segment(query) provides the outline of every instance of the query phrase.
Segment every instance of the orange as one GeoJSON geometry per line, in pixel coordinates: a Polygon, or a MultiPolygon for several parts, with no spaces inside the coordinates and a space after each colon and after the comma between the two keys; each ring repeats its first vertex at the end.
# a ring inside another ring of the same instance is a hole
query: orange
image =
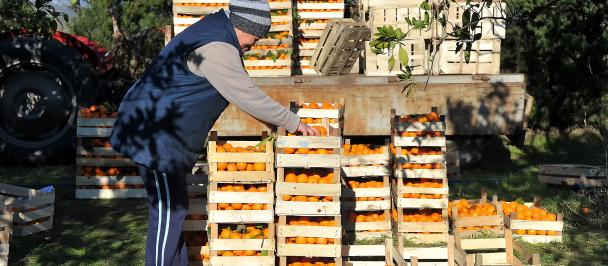
{"type": "Polygon", "coordinates": [[[217,169],[219,171],[225,171],[227,168],[228,164],[225,162],[220,162],[219,164],[218,162],[217,169]]]}
{"type": "Polygon", "coordinates": [[[244,204],[241,209],[242,210],[252,210],[252,206],[249,204],[244,204]]]}
{"type": "Polygon", "coordinates": [[[222,256],[234,256],[234,253],[231,251],[223,251],[221,255],[222,256]]]}
{"type": "Polygon", "coordinates": [[[557,235],[557,231],[548,231],[547,230],[546,235],[553,236],[557,235]]]}
{"type": "Polygon", "coordinates": [[[537,234],[536,230],[527,230],[527,234],[530,235],[536,235],[537,234]]]}
{"type": "Polygon", "coordinates": [[[231,205],[227,203],[219,203],[218,206],[221,210],[225,209],[231,205]]]}
{"type": "Polygon", "coordinates": [[[320,238],[317,238],[316,243],[317,244],[327,244],[327,239],[322,237],[318,237],[320,238]]]}
{"type": "Polygon", "coordinates": [[[290,201],[292,197],[291,195],[282,195],[283,202],[284,201],[290,201]]]}
{"type": "Polygon", "coordinates": [[[247,165],[247,163],[243,162],[239,162],[237,163],[236,164],[237,170],[240,171],[244,171],[246,169],[247,165]]]}
{"type": "Polygon", "coordinates": [[[294,173],[290,173],[285,176],[285,182],[290,182],[294,183],[297,182],[297,177],[294,173]]]}
{"type": "Polygon", "coordinates": [[[536,233],[538,235],[546,235],[547,233],[547,231],[545,230],[537,230],[536,233]]]}
{"type": "Polygon", "coordinates": [[[248,163],[246,168],[245,171],[254,171],[254,167],[253,164],[249,163],[248,163]]]}
{"type": "Polygon", "coordinates": [[[307,202],[306,201],[308,200],[307,196],[301,195],[295,195],[297,196],[293,197],[293,201],[307,202]]]}
{"type": "Polygon", "coordinates": [[[242,235],[238,232],[234,231],[230,233],[230,239],[242,239],[242,235]]]}
{"type": "Polygon", "coordinates": [[[230,229],[228,228],[224,228],[226,229],[222,229],[220,236],[220,239],[229,239],[231,234],[230,229]]]}
{"type": "Polygon", "coordinates": [[[295,151],[295,149],[293,148],[283,148],[284,153],[287,154],[293,154],[295,151]]]}
{"type": "Polygon", "coordinates": [[[226,152],[226,149],[222,146],[217,146],[216,148],[216,152],[221,153],[226,152]]]}
{"type": "Polygon", "coordinates": [[[317,238],[315,237],[307,237],[306,239],[306,243],[309,244],[315,244],[317,242],[317,238]]]}
{"type": "Polygon", "coordinates": [[[527,232],[523,229],[519,229],[515,231],[516,234],[521,235],[525,235],[526,233],[527,232]]]}
{"type": "Polygon", "coordinates": [[[253,170],[256,171],[265,171],[266,169],[266,164],[262,162],[257,162],[253,164],[253,170]]]}
{"type": "Polygon", "coordinates": [[[227,166],[227,171],[238,171],[237,165],[234,163],[229,163],[227,166]]]}
{"type": "Polygon", "coordinates": [[[241,210],[243,205],[244,204],[238,203],[232,203],[231,206],[233,208],[236,210],[241,210]]]}
{"type": "Polygon", "coordinates": [[[235,250],[233,251],[235,256],[243,256],[243,253],[245,253],[241,250],[235,250]]]}
{"type": "Polygon", "coordinates": [[[309,196],[307,200],[309,202],[317,202],[320,200],[315,196],[309,196]]]}
{"type": "Polygon", "coordinates": [[[306,148],[298,148],[295,153],[298,154],[308,154],[310,151],[310,149],[306,148]]]}
{"type": "Polygon", "coordinates": [[[307,241],[305,237],[299,236],[295,239],[296,244],[306,244],[307,241]]]}
{"type": "Polygon", "coordinates": [[[254,186],[252,186],[248,188],[247,191],[248,192],[258,192],[258,189],[254,186]]]}
{"type": "Polygon", "coordinates": [[[246,256],[254,256],[256,253],[256,251],[252,250],[247,250],[243,252],[243,255],[246,256]]]}
{"type": "Polygon", "coordinates": [[[297,176],[297,183],[307,183],[308,179],[308,176],[305,174],[301,174],[297,176]]]}

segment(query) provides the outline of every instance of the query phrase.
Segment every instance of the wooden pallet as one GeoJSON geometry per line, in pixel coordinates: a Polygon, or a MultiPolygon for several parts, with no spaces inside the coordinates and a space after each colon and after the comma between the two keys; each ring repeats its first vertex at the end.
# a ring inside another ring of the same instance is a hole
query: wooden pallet
{"type": "Polygon", "coordinates": [[[340,19],[338,20],[330,20],[321,37],[320,44],[316,46],[311,62],[317,71],[326,75],[339,75],[349,73],[355,62],[363,50],[364,42],[370,39],[370,31],[363,22],[357,22],[352,19],[340,19]]]}
{"type": "Polygon", "coordinates": [[[8,266],[8,261],[10,245],[11,236],[13,233],[12,229],[13,223],[13,218],[15,215],[12,210],[12,206],[3,206],[0,210],[0,266],[8,266]]]}
{"type": "MultiPolygon", "coordinates": [[[[228,152],[217,153],[216,150],[218,143],[228,143],[236,147],[256,146],[261,142],[257,141],[219,141],[216,131],[211,131],[209,138],[207,156],[209,167],[209,181],[214,182],[271,182],[275,180],[273,161],[274,163],[274,154],[272,142],[265,142],[265,152],[246,153],[228,152]],[[229,163],[243,162],[252,163],[265,163],[265,171],[218,171],[218,163],[222,162],[229,163]]],[[[266,133],[262,133],[262,140],[266,135],[266,133]]]]}
{"type": "Polygon", "coordinates": [[[539,174],[538,179],[540,183],[559,185],[591,187],[600,187],[608,185],[608,169],[601,166],[593,166],[577,164],[544,164],[539,166],[539,174]]]}
{"type": "Polygon", "coordinates": [[[0,200],[4,201],[3,206],[9,206],[14,216],[10,219],[13,221],[12,228],[12,233],[16,236],[27,236],[39,232],[51,230],[53,226],[54,209],[55,199],[55,191],[48,192],[5,184],[0,184],[0,200]]]}
{"type": "Polygon", "coordinates": [[[274,188],[272,183],[261,183],[261,185],[265,185],[267,190],[266,192],[226,192],[218,190],[218,182],[211,182],[209,186],[209,191],[208,195],[209,199],[209,222],[217,224],[235,224],[248,223],[252,224],[263,223],[274,223],[274,212],[272,208],[274,201],[274,188]],[[268,207],[263,210],[221,210],[217,205],[221,203],[226,203],[230,204],[234,203],[249,204],[263,204],[268,207]]]}
{"type": "MultiPolygon", "coordinates": [[[[511,215],[504,217],[504,225],[513,232],[514,237],[520,238],[526,242],[537,243],[562,242],[562,238],[564,226],[563,217],[563,213],[557,213],[557,221],[521,220],[517,218],[516,213],[511,213],[511,215]],[[517,230],[536,230],[557,231],[556,235],[537,235],[517,234],[517,230]]],[[[540,197],[535,197],[533,202],[525,203],[526,206],[530,207],[534,206],[542,209],[540,197]]]]}
{"type": "Polygon", "coordinates": [[[501,41],[500,39],[483,39],[474,42],[471,47],[469,63],[466,63],[464,56],[464,48],[457,53],[455,53],[457,48],[457,42],[453,40],[444,40],[439,46],[439,50],[434,65],[433,74],[500,74],[500,63],[501,41]]]}
{"type": "MultiPolygon", "coordinates": [[[[342,252],[342,226],[312,226],[290,225],[287,222],[287,216],[280,215],[277,228],[277,255],[281,266],[287,266],[287,257],[311,257],[334,258],[336,265],[342,265],[342,260],[341,256],[342,252]],[[288,237],[318,237],[334,239],[334,244],[321,245],[313,244],[294,244],[286,242],[288,237]]],[[[333,216],[334,224],[341,225],[341,216],[333,216]]]]}

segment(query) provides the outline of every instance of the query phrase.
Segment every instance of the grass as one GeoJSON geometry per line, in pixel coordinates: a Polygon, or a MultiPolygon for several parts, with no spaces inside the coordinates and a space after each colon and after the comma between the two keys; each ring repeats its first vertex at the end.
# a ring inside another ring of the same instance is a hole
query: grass
{"type": "MultiPolygon", "coordinates": [[[[597,165],[602,164],[604,159],[599,135],[595,131],[578,129],[567,132],[535,132],[528,135],[525,146],[521,148],[510,146],[504,138],[494,138],[487,147],[483,162],[477,168],[464,170],[461,183],[450,184],[450,197],[454,199],[464,197],[470,199],[479,198],[480,188],[485,186],[491,194],[497,194],[500,199],[532,201],[534,195],[542,196],[546,207],[551,211],[564,213],[565,227],[563,243],[535,244],[521,243],[531,252],[541,254],[543,265],[608,265],[608,194],[607,190],[583,191],[570,188],[545,186],[537,183],[537,165],[543,163],[580,163],[597,165]],[[581,207],[588,207],[591,212],[587,215],[580,213],[581,207]]],[[[14,237],[11,242],[10,255],[10,265],[143,265],[147,211],[146,200],[74,200],[74,166],[39,167],[27,169],[12,167],[0,167],[0,182],[22,185],[37,188],[52,184],[58,189],[53,231],[25,237],[14,237]]],[[[372,240],[364,243],[377,243],[372,240]]]]}

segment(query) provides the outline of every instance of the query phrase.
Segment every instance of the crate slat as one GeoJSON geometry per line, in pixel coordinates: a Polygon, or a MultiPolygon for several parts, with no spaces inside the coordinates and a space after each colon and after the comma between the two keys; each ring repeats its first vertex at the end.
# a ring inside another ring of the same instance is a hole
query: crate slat
{"type": "Polygon", "coordinates": [[[209,222],[214,223],[272,223],[274,220],[274,214],[273,210],[210,210],[208,218],[209,222]]]}
{"type": "Polygon", "coordinates": [[[277,154],[276,157],[276,167],[292,168],[290,167],[307,168],[315,167],[324,168],[340,168],[340,154],[328,154],[324,155],[320,154],[277,154]]]}
{"type": "Polygon", "coordinates": [[[461,248],[465,250],[474,250],[501,249],[505,249],[506,247],[506,242],[507,242],[505,238],[493,238],[491,239],[461,239],[461,248]]]}
{"type": "Polygon", "coordinates": [[[403,132],[414,132],[425,131],[423,132],[433,131],[446,132],[446,126],[445,122],[428,122],[424,123],[416,122],[407,122],[393,121],[393,127],[396,131],[403,132]]]}
{"type": "Polygon", "coordinates": [[[54,214],[54,205],[50,206],[32,211],[24,212],[20,212],[14,213],[13,218],[13,222],[18,223],[24,223],[29,222],[40,219],[53,216],[54,214]]]}
{"type": "Polygon", "coordinates": [[[437,194],[448,195],[449,193],[449,189],[448,187],[438,188],[429,188],[415,187],[403,186],[398,188],[398,194],[410,193],[429,194],[437,194]]]}
{"type": "Polygon", "coordinates": [[[530,243],[543,243],[558,242],[562,242],[562,236],[560,235],[551,236],[547,235],[518,235],[514,234],[514,237],[519,237],[523,240],[530,243]]]}
{"type": "Polygon", "coordinates": [[[210,168],[210,174],[209,181],[214,182],[267,182],[275,180],[274,170],[272,169],[269,171],[238,171],[234,172],[226,171],[217,171],[217,169],[210,168]]]}
{"type": "Polygon", "coordinates": [[[218,256],[210,258],[211,265],[227,265],[225,266],[234,265],[254,265],[267,266],[271,266],[275,265],[275,256],[244,256],[228,257],[218,256]]]}
{"type": "Polygon", "coordinates": [[[496,39],[486,40],[482,39],[474,42],[470,54],[470,59],[468,65],[465,61],[464,56],[464,51],[455,52],[457,48],[456,41],[448,40],[441,43],[437,57],[438,58],[437,63],[438,69],[433,71],[437,74],[500,74],[500,65],[501,39],[496,39]]]}
{"type": "Polygon", "coordinates": [[[208,221],[206,220],[185,220],[183,226],[183,231],[207,231],[208,225],[208,221]]]}
{"type": "Polygon", "coordinates": [[[358,155],[342,155],[341,162],[342,166],[357,165],[365,165],[374,164],[387,165],[390,163],[390,159],[389,155],[387,150],[387,152],[380,154],[358,155]]]}
{"type": "Polygon", "coordinates": [[[341,188],[340,184],[317,184],[297,183],[281,182],[276,184],[276,195],[303,195],[326,196],[340,196],[341,192],[341,188]]]}
{"type": "Polygon", "coordinates": [[[412,248],[404,247],[401,255],[405,258],[416,257],[419,259],[432,260],[448,260],[448,247],[421,248],[412,248]]]}
{"type": "Polygon", "coordinates": [[[394,172],[395,177],[402,178],[420,178],[439,179],[443,179],[447,178],[447,173],[446,169],[396,169],[394,172]]]}
{"type": "Polygon", "coordinates": [[[397,147],[425,147],[423,146],[430,147],[446,147],[446,141],[445,137],[408,137],[394,136],[394,145],[397,147]]]}
{"type": "Polygon", "coordinates": [[[391,222],[389,221],[384,221],[382,222],[363,222],[349,223],[345,223],[343,227],[346,231],[350,232],[354,231],[373,230],[390,230],[391,228],[391,222]]]}
{"type": "Polygon", "coordinates": [[[276,215],[289,215],[320,216],[327,216],[340,215],[340,202],[297,202],[285,201],[277,200],[276,207],[276,215]]]}
{"type": "Polygon", "coordinates": [[[250,203],[273,204],[274,196],[272,192],[231,192],[213,191],[209,191],[209,203],[250,203]]]}
{"type": "Polygon", "coordinates": [[[401,232],[420,233],[427,232],[448,233],[448,223],[447,218],[444,218],[444,221],[440,222],[400,222],[398,226],[398,231],[401,232]]]}
{"type": "Polygon", "coordinates": [[[274,239],[211,239],[210,242],[210,247],[209,245],[211,251],[216,250],[255,250],[259,251],[268,250],[275,250],[275,243],[274,239]]]}
{"type": "Polygon", "coordinates": [[[342,166],[342,170],[346,177],[355,177],[376,176],[386,176],[392,174],[388,165],[385,166],[366,166],[348,167],[342,166]]]}
{"type": "Polygon", "coordinates": [[[343,210],[366,211],[385,210],[389,210],[390,209],[391,201],[389,200],[386,200],[382,201],[342,201],[342,208],[343,210]]]}
{"type": "Polygon", "coordinates": [[[76,186],[85,185],[97,186],[102,185],[144,185],[142,178],[139,176],[124,176],[120,177],[114,176],[76,176],[76,186]]]}
{"type": "MultiPolygon", "coordinates": [[[[373,256],[381,257],[385,257],[385,245],[343,245],[342,250],[343,256],[348,257],[375,257],[373,256]]],[[[377,264],[380,266],[384,266],[386,262],[382,261],[381,264],[377,264]]],[[[367,265],[369,264],[364,264],[367,265]]]]}
{"type": "Polygon", "coordinates": [[[118,159],[102,158],[77,158],[76,164],[80,166],[136,166],[136,165],[132,160],[125,158],[118,159]]]}
{"type": "Polygon", "coordinates": [[[75,191],[77,199],[104,199],[127,198],[147,198],[147,193],[145,189],[78,189],[78,187],[75,191]]]}
{"type": "Polygon", "coordinates": [[[342,196],[347,198],[366,197],[390,197],[391,193],[391,191],[389,187],[384,187],[382,188],[342,188],[343,194],[342,192],[342,196]]]}
{"type": "Polygon", "coordinates": [[[77,155],[96,156],[122,156],[120,153],[116,152],[113,148],[109,147],[84,147],[81,146],[77,147],[77,155]]]}
{"type": "Polygon", "coordinates": [[[434,23],[431,23],[431,29],[416,29],[412,26],[406,23],[406,18],[414,18],[420,20],[424,20],[425,11],[420,6],[420,2],[411,5],[404,4],[400,2],[398,5],[394,3],[389,6],[376,6],[369,9],[369,18],[366,22],[370,29],[372,29],[372,34],[377,34],[377,27],[387,26],[391,26],[395,29],[401,29],[405,34],[407,31],[409,39],[429,39],[435,37],[437,29],[434,23]]]}
{"type": "Polygon", "coordinates": [[[315,257],[341,257],[341,245],[327,245],[305,244],[290,244],[280,243],[279,242],[277,256],[292,256],[315,257]]]}
{"type": "Polygon", "coordinates": [[[17,236],[27,236],[39,232],[51,230],[53,226],[53,219],[52,215],[49,219],[49,220],[36,224],[29,225],[25,226],[14,226],[13,229],[13,234],[17,236]]]}
{"type": "Polygon", "coordinates": [[[408,163],[418,163],[422,164],[433,163],[445,163],[446,159],[444,155],[411,155],[407,154],[409,155],[396,155],[395,158],[396,162],[401,163],[399,164],[408,163]]]}
{"type": "Polygon", "coordinates": [[[399,197],[397,204],[397,207],[402,208],[427,208],[438,209],[447,208],[448,204],[448,200],[447,198],[443,199],[425,199],[407,198],[403,198],[399,197]]]}
{"type": "Polygon", "coordinates": [[[344,2],[336,3],[312,3],[300,2],[302,3],[297,3],[297,8],[298,10],[317,9],[345,9],[345,4],[344,2]]]}

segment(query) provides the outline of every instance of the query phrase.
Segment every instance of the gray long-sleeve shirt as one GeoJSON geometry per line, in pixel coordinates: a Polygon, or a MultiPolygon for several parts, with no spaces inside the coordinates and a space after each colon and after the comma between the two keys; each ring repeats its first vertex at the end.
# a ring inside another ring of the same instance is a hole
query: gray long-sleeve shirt
{"type": "Polygon", "coordinates": [[[298,116],[282,105],[275,101],[257,87],[242,66],[242,62],[237,49],[229,44],[221,42],[212,42],[198,48],[191,53],[187,61],[189,70],[195,74],[207,79],[214,87],[226,100],[235,105],[240,109],[258,119],[275,125],[283,127],[290,132],[294,132],[297,130],[300,120],[298,116]],[[197,60],[194,58],[202,58],[202,60],[197,60]]]}

